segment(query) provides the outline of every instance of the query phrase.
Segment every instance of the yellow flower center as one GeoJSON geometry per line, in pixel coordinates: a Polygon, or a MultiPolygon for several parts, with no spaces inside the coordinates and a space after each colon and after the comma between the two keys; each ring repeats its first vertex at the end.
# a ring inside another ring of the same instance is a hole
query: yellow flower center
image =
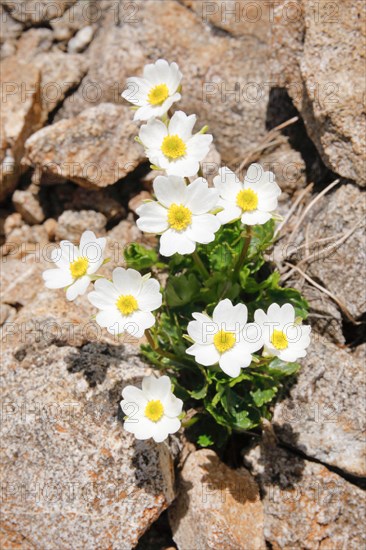
{"type": "Polygon", "coordinates": [[[75,261],[70,264],[70,271],[73,278],[79,278],[85,275],[87,271],[89,264],[89,260],[85,257],[78,257],[75,261]]]}
{"type": "Polygon", "coordinates": [[[157,85],[151,89],[148,95],[148,100],[151,105],[161,105],[169,96],[169,90],[166,84],[161,84],[157,85]]]}
{"type": "Polygon", "coordinates": [[[184,141],[177,135],[169,135],[165,137],[161,146],[161,150],[165,156],[171,159],[176,159],[182,157],[186,154],[186,145],[184,141]]]}
{"type": "Polygon", "coordinates": [[[287,348],[288,346],[288,340],[286,336],[283,332],[278,330],[274,330],[271,337],[271,342],[274,347],[279,350],[283,350],[287,348]]]}
{"type": "Polygon", "coordinates": [[[164,408],[160,400],[151,400],[146,405],[144,413],[146,417],[150,420],[154,422],[156,422],[160,420],[164,413],[164,408]]]}
{"type": "Polygon", "coordinates": [[[242,189],[237,195],[237,205],[244,211],[252,211],[256,209],[258,204],[258,197],[256,193],[251,189],[242,189]]]}
{"type": "Polygon", "coordinates": [[[235,334],[231,332],[228,332],[223,330],[218,332],[217,332],[214,337],[214,344],[217,350],[221,353],[225,352],[229,350],[235,345],[236,341],[235,334]]]}
{"type": "Polygon", "coordinates": [[[131,295],[121,295],[118,299],[116,305],[119,310],[123,315],[127,316],[131,314],[137,310],[138,308],[138,304],[136,299],[131,295]]]}
{"type": "Polygon", "coordinates": [[[191,224],[192,218],[192,214],[190,210],[186,207],[182,205],[172,204],[168,211],[168,220],[170,227],[178,231],[184,230],[191,224]]]}

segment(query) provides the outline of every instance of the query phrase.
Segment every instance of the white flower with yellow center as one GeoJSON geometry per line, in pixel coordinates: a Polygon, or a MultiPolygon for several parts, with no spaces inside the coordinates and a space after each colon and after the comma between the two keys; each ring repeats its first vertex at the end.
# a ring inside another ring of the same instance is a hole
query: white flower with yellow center
{"type": "Polygon", "coordinates": [[[243,184],[229,168],[225,167],[221,168],[218,175],[214,179],[214,186],[219,191],[220,197],[218,204],[223,210],[217,214],[222,224],[225,224],[240,219],[243,224],[250,225],[264,224],[271,219],[278,204],[278,198],[281,193],[281,190],[275,181],[275,177],[273,173],[268,171],[266,173],[259,164],[252,164],[248,169],[243,184]]]}
{"type": "Polygon", "coordinates": [[[159,282],[154,279],[143,277],[137,270],[118,267],[113,270],[112,281],[104,279],[98,279],[94,286],[95,290],[88,294],[89,301],[96,307],[101,310],[96,316],[96,322],[110,333],[115,335],[127,332],[132,336],[140,339],[146,330],[155,324],[155,316],[150,312],[160,308],[162,301],[159,282]]]}
{"type": "Polygon", "coordinates": [[[139,135],[140,140],[146,149],[146,154],[152,164],[165,171],[169,175],[173,175],[185,177],[190,177],[196,175],[199,169],[199,164],[206,156],[213,138],[212,135],[198,133],[193,135],[192,133],[196,120],[196,115],[187,116],[183,111],[178,111],[173,115],[167,127],[162,121],[155,119],[149,120],[149,122],[141,127],[139,135]]]}
{"type": "Polygon", "coordinates": [[[120,404],[123,411],[127,418],[125,419],[124,428],[138,439],[144,440],[152,438],[157,442],[161,442],[165,440],[169,434],[173,434],[179,430],[181,423],[178,417],[181,415],[182,411],[183,402],[172,394],[171,382],[167,375],[159,378],[153,376],[143,377],[141,390],[133,386],[128,386],[123,389],[122,394],[123,399],[120,404]]]}
{"type": "Polygon", "coordinates": [[[145,203],[137,209],[137,213],[140,217],[137,221],[137,226],[144,232],[156,234],[161,234],[160,245],[160,253],[164,256],[170,256],[176,253],[189,254],[195,251],[196,243],[207,244],[215,240],[215,233],[221,225],[217,217],[209,212],[217,205],[218,194],[216,190],[208,188],[208,182],[202,178],[198,178],[187,186],[183,178],[175,176],[158,176],[154,181],[153,187],[157,200],[145,203]]]}
{"type": "Polygon", "coordinates": [[[75,300],[80,295],[84,295],[91,280],[91,275],[95,274],[104,261],[104,251],[106,243],[106,238],[97,238],[92,231],[86,231],[81,236],[80,243],[78,247],[67,241],[60,241],[60,248],[52,251],[51,259],[56,265],[57,269],[49,269],[43,272],[43,278],[45,282],[45,286],[50,289],[67,288],[66,296],[69,301],[75,300]]]}
{"type": "Polygon", "coordinates": [[[195,343],[186,350],[187,354],[194,356],[197,363],[206,366],[214,365],[218,363],[223,372],[232,377],[239,376],[241,369],[250,366],[252,359],[252,354],[261,348],[263,344],[259,328],[253,323],[247,323],[248,310],[244,304],[233,305],[229,299],[225,299],[215,307],[212,319],[204,313],[192,313],[195,320],[188,323],[188,334],[195,343]]]}
{"type": "Polygon", "coordinates": [[[144,67],[142,78],[138,77],[132,77],[127,79],[127,89],[122,93],[122,97],[137,107],[133,120],[141,120],[146,121],[154,117],[158,118],[166,114],[173,104],[181,99],[181,95],[178,92],[181,82],[182,74],[179,70],[178,65],[174,62],[170,64],[165,59],[159,59],[153,64],[149,64],[144,67]]]}
{"type": "Polygon", "coordinates": [[[273,302],[267,310],[267,314],[261,309],[257,310],[254,315],[255,321],[261,328],[264,342],[264,355],[276,356],[280,359],[287,362],[291,362],[295,361],[299,358],[306,356],[306,349],[310,343],[310,337],[311,327],[307,325],[301,325],[295,318],[295,311],[293,306],[288,303],[281,306],[273,302]]]}

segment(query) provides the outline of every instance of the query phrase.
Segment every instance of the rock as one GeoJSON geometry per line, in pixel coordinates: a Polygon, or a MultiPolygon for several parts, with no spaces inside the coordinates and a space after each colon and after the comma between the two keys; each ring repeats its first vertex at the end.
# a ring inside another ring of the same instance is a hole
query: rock
{"type": "Polygon", "coordinates": [[[106,216],[108,222],[113,221],[114,222],[126,216],[126,211],[120,202],[112,194],[109,188],[94,190],[90,190],[78,187],[64,204],[64,210],[96,210],[106,216]]]}
{"type": "Polygon", "coordinates": [[[68,52],[72,54],[81,52],[86,49],[86,48],[90,43],[93,38],[94,34],[94,30],[93,26],[89,25],[89,26],[84,27],[78,31],[74,37],[69,41],[68,46],[68,52]]]}
{"type": "Polygon", "coordinates": [[[23,258],[28,255],[32,255],[37,257],[42,253],[43,249],[47,249],[48,244],[48,235],[43,225],[37,225],[29,226],[23,222],[19,227],[14,227],[14,229],[7,234],[6,241],[2,247],[0,256],[8,256],[12,258],[23,258]]]}
{"type": "Polygon", "coordinates": [[[98,23],[101,17],[100,6],[98,6],[98,1],[94,0],[77,0],[61,17],[54,19],[50,22],[55,39],[59,41],[63,41],[70,40],[75,33],[84,27],[93,23],[98,23]]]}
{"type": "MultiPolygon", "coordinates": [[[[203,19],[202,15],[173,0],[166,0],[162,3],[150,0],[136,4],[136,10],[119,10],[119,24],[116,24],[116,10],[110,9],[105,15],[98,33],[85,53],[90,67],[78,90],[66,99],[55,120],[73,117],[88,106],[103,102],[123,103],[120,95],[125,87],[127,77],[142,74],[143,66],[149,61],[154,61],[160,57],[177,61],[183,74],[183,99],[176,107],[188,113],[198,114],[197,130],[207,123],[215,139],[215,144],[225,163],[229,163],[234,168],[240,163],[246,150],[251,149],[266,135],[266,115],[270,85],[268,81],[270,57],[270,43],[271,25],[269,19],[263,16],[258,22],[247,22],[244,34],[236,39],[234,31],[230,34],[209,26],[203,19]],[[98,62],[103,51],[103,63],[98,62]]],[[[126,115],[132,119],[132,114],[126,106],[126,115]]]]}
{"type": "Polygon", "coordinates": [[[366,204],[364,195],[355,185],[342,185],[334,192],[318,201],[306,220],[308,224],[308,238],[311,243],[314,257],[306,266],[306,272],[336,296],[347,308],[352,315],[356,317],[362,315],[366,308],[365,294],[361,290],[364,286],[363,270],[365,265],[364,232],[363,224],[366,216],[366,204]],[[323,246],[316,245],[319,239],[335,236],[339,238],[348,232],[359,223],[358,227],[347,240],[335,248],[331,248],[332,243],[326,244],[327,255],[322,253],[323,246]]]}
{"type": "Polygon", "coordinates": [[[17,259],[15,254],[9,255],[2,259],[1,268],[1,282],[0,301],[14,307],[22,308],[36,298],[37,294],[43,290],[44,286],[42,275],[43,270],[50,266],[46,265],[42,252],[40,249],[34,251],[34,254],[23,255],[23,260],[17,259]]]}
{"type": "Polygon", "coordinates": [[[45,217],[41,204],[40,204],[38,196],[34,194],[28,190],[20,191],[22,190],[16,190],[13,195],[12,200],[15,210],[20,213],[24,221],[30,225],[39,224],[44,221],[45,217]]]}
{"type": "Polygon", "coordinates": [[[245,455],[245,464],[250,466],[263,494],[264,518],[264,533],[268,546],[274,550],[301,548],[315,550],[332,550],[339,549],[356,550],[365,546],[365,536],[362,519],[365,512],[365,495],[362,490],[320,464],[309,461],[279,447],[271,447],[265,444],[257,446],[245,455]]]}
{"type": "Polygon", "coordinates": [[[210,146],[209,152],[202,162],[201,164],[203,177],[206,179],[211,187],[213,186],[213,179],[218,173],[219,168],[222,166],[221,161],[221,156],[213,142],[210,146]]]}
{"type": "Polygon", "coordinates": [[[14,229],[19,228],[23,225],[22,216],[18,213],[13,213],[6,217],[6,218],[4,222],[4,232],[5,236],[9,236],[14,229]]]}
{"type": "MultiPolygon", "coordinates": [[[[343,332],[343,321],[341,313],[335,303],[322,292],[310,285],[304,284],[301,289],[302,294],[309,303],[310,309],[309,320],[313,329],[319,334],[324,336],[329,340],[336,344],[340,344],[342,347],[345,343],[345,338],[343,332]]],[[[288,286],[298,286],[294,282],[294,285],[290,281],[288,286]]]]}
{"type": "Polygon", "coordinates": [[[55,240],[57,226],[57,222],[54,218],[49,218],[44,222],[43,226],[45,229],[47,233],[49,241],[51,242],[55,240]]]}
{"type": "Polygon", "coordinates": [[[130,549],[136,546],[139,538],[174,499],[174,473],[170,451],[166,444],[157,445],[150,441],[137,441],[123,429],[118,412],[122,388],[128,384],[140,384],[142,376],[151,373],[151,369],[140,360],[135,349],[127,345],[88,344],[80,349],[42,341],[31,345],[18,345],[12,350],[7,346],[2,370],[5,383],[2,460],[4,477],[2,515],[5,531],[2,547],[13,546],[20,540],[26,540],[28,547],[65,548],[71,545],[76,548],[98,548],[105,550],[112,548],[130,549]]]}
{"type": "Polygon", "coordinates": [[[53,111],[64,99],[70,90],[78,85],[87,71],[87,63],[81,55],[73,55],[64,53],[58,48],[53,48],[53,33],[48,29],[31,29],[23,34],[18,43],[18,58],[23,63],[31,63],[39,69],[41,74],[41,95],[43,114],[43,122],[47,121],[49,113],[53,111]]]}
{"type": "Polygon", "coordinates": [[[287,0],[282,0],[274,6],[273,44],[273,77],[279,84],[286,87],[303,118],[308,132],[327,166],[340,175],[361,185],[366,185],[365,155],[366,137],[366,117],[362,107],[366,90],[364,77],[363,29],[365,24],[364,4],[362,0],[338,0],[330,4],[324,1],[310,0],[296,0],[289,9],[287,0]],[[339,49],[342,44],[342,65],[339,64],[339,49]]]}
{"type": "Polygon", "coordinates": [[[153,200],[153,198],[151,194],[147,191],[142,191],[139,193],[131,198],[128,204],[129,209],[136,214],[136,211],[138,207],[142,205],[144,201],[153,200]]]}
{"type": "Polygon", "coordinates": [[[105,229],[107,221],[106,217],[100,213],[92,210],[74,211],[66,210],[58,219],[57,228],[56,226],[55,236],[57,240],[69,240],[74,242],[79,241],[81,236],[84,231],[89,230],[93,231],[97,236],[101,236],[105,235],[105,229]]]}
{"type": "Polygon", "coordinates": [[[263,536],[263,511],[257,485],[247,470],[232,470],[222,463],[214,451],[203,449],[190,454],[184,463],[179,482],[178,497],[169,510],[169,520],[172,528],[173,538],[180,550],[201,550],[223,548],[230,550],[262,549],[266,548],[263,536]]]}
{"type": "Polygon", "coordinates": [[[40,24],[41,23],[46,23],[62,15],[66,9],[68,9],[77,0],[53,0],[50,2],[47,0],[3,0],[3,5],[9,10],[12,17],[17,20],[28,25],[40,24]]]}
{"type": "Polygon", "coordinates": [[[306,454],[328,465],[336,467],[353,476],[366,476],[366,448],[363,433],[365,427],[363,411],[366,394],[363,378],[363,360],[356,357],[351,353],[334,345],[318,334],[314,334],[307,357],[302,360],[302,366],[295,383],[290,389],[288,397],[274,406],[273,425],[280,440],[306,454]]]}
{"type": "Polygon", "coordinates": [[[41,126],[40,75],[38,69],[31,64],[21,65],[15,57],[7,57],[0,65],[3,84],[2,89],[1,107],[2,131],[2,162],[0,176],[0,201],[4,200],[15,188],[21,172],[20,162],[24,153],[24,143],[29,136],[41,126]]]}
{"type": "Polygon", "coordinates": [[[306,186],[306,171],[305,163],[300,153],[292,148],[284,136],[278,138],[279,145],[274,148],[267,150],[259,157],[258,161],[266,171],[272,171],[275,175],[276,180],[281,189],[283,194],[280,200],[285,200],[287,195],[292,195],[300,189],[306,186]]]}
{"type": "Polygon", "coordinates": [[[16,49],[17,47],[16,42],[18,38],[21,34],[23,29],[23,25],[17,21],[12,18],[6,11],[1,4],[0,6],[0,48],[1,54],[0,58],[3,59],[8,56],[16,53],[16,49]]]}
{"type": "Polygon", "coordinates": [[[0,306],[0,326],[3,326],[5,322],[12,322],[14,319],[16,315],[17,311],[15,307],[11,307],[11,306],[7,304],[1,303],[0,306]]]}
{"type": "Polygon", "coordinates": [[[140,162],[144,159],[142,147],[138,146],[134,140],[137,130],[136,126],[132,121],[127,109],[111,104],[102,104],[97,107],[87,109],[73,119],[63,120],[43,129],[31,136],[26,145],[26,154],[28,163],[46,172],[70,179],[82,186],[89,188],[105,187],[114,183],[134,170],[140,162]]]}

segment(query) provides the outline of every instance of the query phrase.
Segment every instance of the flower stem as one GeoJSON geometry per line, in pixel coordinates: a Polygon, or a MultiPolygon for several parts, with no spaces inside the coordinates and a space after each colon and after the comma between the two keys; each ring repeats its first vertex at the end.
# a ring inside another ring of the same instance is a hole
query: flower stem
{"type": "Polygon", "coordinates": [[[234,271],[234,278],[236,279],[238,276],[245,260],[249,247],[251,241],[252,235],[251,227],[250,226],[246,226],[246,235],[241,252],[234,271]]]}
{"type": "Polygon", "coordinates": [[[194,261],[201,274],[206,278],[208,279],[210,277],[209,273],[203,263],[197,252],[198,251],[194,251],[192,255],[194,261]]]}
{"type": "Polygon", "coordinates": [[[145,335],[147,339],[149,344],[153,350],[154,351],[163,357],[167,358],[173,361],[177,361],[177,359],[175,355],[169,352],[162,350],[155,342],[149,329],[145,329],[145,335]]]}

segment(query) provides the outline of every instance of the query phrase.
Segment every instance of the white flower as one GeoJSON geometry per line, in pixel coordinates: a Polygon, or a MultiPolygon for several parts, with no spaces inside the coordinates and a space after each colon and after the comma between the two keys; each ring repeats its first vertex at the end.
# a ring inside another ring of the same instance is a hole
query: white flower
{"type": "Polygon", "coordinates": [[[267,222],[272,216],[277,207],[279,194],[280,195],[281,191],[275,180],[275,175],[271,172],[264,172],[263,168],[258,164],[253,164],[249,167],[243,183],[242,184],[235,174],[227,167],[220,168],[219,173],[214,179],[214,184],[220,195],[218,205],[224,209],[217,214],[223,225],[241,218],[242,224],[252,225],[263,224],[267,222]]]}
{"type": "Polygon", "coordinates": [[[260,349],[263,344],[259,328],[253,323],[247,323],[248,310],[244,304],[233,305],[229,299],[225,299],[215,307],[212,319],[204,313],[192,313],[195,320],[188,323],[188,333],[195,343],[186,350],[187,354],[195,356],[195,360],[202,365],[207,366],[219,363],[220,368],[228,375],[232,377],[238,377],[241,369],[249,366],[252,360],[252,353],[260,349]]]}
{"type": "Polygon", "coordinates": [[[159,59],[153,64],[149,64],[144,67],[143,78],[133,77],[127,79],[127,89],[122,93],[122,97],[135,105],[138,109],[135,113],[134,120],[142,120],[146,121],[154,117],[160,117],[167,113],[173,103],[180,100],[182,96],[178,92],[181,83],[182,75],[176,63],[169,64],[165,59],[159,59]]]}
{"type": "Polygon", "coordinates": [[[182,412],[182,408],[183,404],[182,400],[175,397],[171,390],[171,382],[167,375],[159,378],[153,376],[143,377],[141,390],[133,386],[128,386],[123,389],[122,394],[123,399],[120,404],[123,411],[127,417],[124,427],[127,431],[134,434],[137,439],[145,440],[151,437],[157,442],[161,442],[167,438],[169,434],[174,433],[179,430],[181,423],[178,417],[182,412]]]}
{"type": "Polygon", "coordinates": [[[107,328],[108,332],[114,335],[126,332],[137,338],[143,337],[144,331],[154,325],[155,318],[151,311],[158,309],[163,301],[158,280],[142,277],[137,270],[118,267],[113,270],[112,276],[113,282],[103,279],[96,280],[94,286],[95,290],[87,295],[89,300],[95,307],[101,310],[96,316],[96,321],[102,328],[107,328]]]}
{"type": "Polygon", "coordinates": [[[280,359],[287,362],[292,362],[301,357],[306,357],[306,349],[310,343],[310,337],[311,327],[306,325],[302,325],[295,321],[295,311],[292,305],[287,303],[281,307],[277,304],[273,302],[268,309],[267,314],[261,309],[257,310],[254,315],[255,320],[261,328],[264,341],[264,354],[272,356],[276,356],[280,359]]]}
{"type": "Polygon", "coordinates": [[[66,292],[66,296],[69,301],[75,300],[77,296],[84,294],[91,280],[91,276],[97,271],[104,261],[104,251],[106,243],[106,238],[96,238],[95,234],[91,231],[85,231],[81,237],[79,247],[75,246],[70,241],[61,241],[59,249],[52,250],[51,260],[56,264],[57,269],[49,269],[43,272],[43,278],[45,282],[45,286],[50,289],[55,289],[68,287],[66,292]]]}
{"type": "Polygon", "coordinates": [[[190,177],[196,175],[199,169],[199,164],[206,156],[213,138],[208,134],[198,134],[192,135],[192,131],[196,121],[196,115],[187,116],[183,111],[178,111],[173,115],[167,127],[162,121],[156,119],[152,119],[146,124],[141,127],[139,137],[146,150],[146,154],[153,165],[165,170],[168,175],[175,175],[185,177],[190,177]]]}
{"type": "Polygon", "coordinates": [[[215,189],[209,189],[207,181],[202,178],[198,178],[187,186],[183,178],[175,176],[158,176],[154,181],[153,188],[158,201],[151,201],[143,204],[137,209],[137,213],[140,217],[137,221],[137,225],[143,232],[161,234],[160,245],[160,253],[165,256],[170,256],[176,253],[189,254],[195,251],[196,243],[207,244],[215,240],[215,233],[221,225],[217,217],[209,212],[217,205],[218,194],[215,189]]]}

